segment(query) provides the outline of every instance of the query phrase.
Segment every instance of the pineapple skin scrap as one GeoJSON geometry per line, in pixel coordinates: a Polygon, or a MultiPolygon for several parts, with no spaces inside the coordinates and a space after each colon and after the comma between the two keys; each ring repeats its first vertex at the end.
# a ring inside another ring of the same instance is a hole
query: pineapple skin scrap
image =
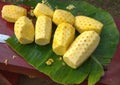
{"type": "Polygon", "coordinates": [[[54,52],[58,55],[64,55],[64,54],[74,39],[75,33],[75,29],[71,24],[67,23],[61,23],[63,24],[59,24],[55,32],[52,46],[54,52]]]}
{"type": "Polygon", "coordinates": [[[67,23],[71,24],[72,26],[74,23],[75,17],[73,16],[71,12],[65,10],[57,9],[56,9],[53,15],[53,22],[57,25],[58,25],[64,22],[67,23]]]}
{"type": "Polygon", "coordinates": [[[18,40],[21,44],[28,44],[33,42],[34,40],[34,34],[35,34],[34,30],[34,26],[31,20],[25,16],[20,17],[16,22],[15,21],[14,30],[15,34],[18,40]]]}
{"type": "Polygon", "coordinates": [[[41,16],[39,15],[44,15],[48,16],[52,18],[53,16],[54,11],[49,7],[46,5],[42,3],[38,3],[35,8],[33,12],[36,17],[41,16]]]}
{"type": "Polygon", "coordinates": [[[63,58],[64,62],[69,66],[74,69],[78,68],[83,62],[87,60],[94,51],[98,45],[100,40],[100,36],[94,31],[86,31],[82,33],[76,38],[67,51],[64,55],[63,58]]]}
{"type": "Polygon", "coordinates": [[[102,29],[103,25],[100,21],[94,19],[86,16],[84,16],[80,15],[82,16],[77,16],[75,17],[75,21],[74,26],[75,26],[77,31],[80,33],[85,32],[83,31],[88,31],[92,30],[98,32],[96,33],[100,34],[102,29]]]}
{"type": "Polygon", "coordinates": [[[50,43],[51,36],[52,30],[52,21],[50,17],[46,16],[42,15],[44,16],[39,16],[37,19],[35,29],[35,43],[39,45],[45,45],[50,43]]]}
{"type": "Polygon", "coordinates": [[[9,22],[13,22],[14,24],[15,20],[16,22],[18,18],[22,16],[27,16],[27,10],[24,8],[19,6],[13,5],[4,5],[1,12],[2,12],[2,18],[9,22]]]}

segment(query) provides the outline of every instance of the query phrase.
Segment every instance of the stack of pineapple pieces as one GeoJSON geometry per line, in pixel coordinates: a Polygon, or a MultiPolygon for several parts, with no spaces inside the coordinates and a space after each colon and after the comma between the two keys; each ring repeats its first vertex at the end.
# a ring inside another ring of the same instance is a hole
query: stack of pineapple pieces
{"type": "Polygon", "coordinates": [[[18,40],[21,44],[28,44],[33,42],[34,40],[34,35],[35,37],[35,43],[39,45],[45,45],[50,43],[51,36],[52,30],[52,20],[57,26],[54,35],[52,46],[53,51],[58,55],[64,56],[63,57],[63,59],[66,64],[72,68],[76,69],[77,68],[86,60],[88,59],[90,55],[91,55],[98,45],[100,40],[100,35],[103,24],[100,22],[92,18],[85,16],[80,15],[78,16],[73,16],[72,13],[69,12],[65,10],[59,9],[57,9],[54,11],[49,7],[46,5],[42,3],[38,3],[34,10],[33,11],[34,15],[38,18],[37,19],[34,30],[34,26],[31,20],[27,17],[26,18],[27,13],[26,9],[23,8],[18,6],[12,5],[5,5],[2,10],[2,17],[9,22],[11,22],[15,23],[14,27],[14,31],[16,36],[18,40]],[[75,40],[75,29],[80,33],[75,40]]]}

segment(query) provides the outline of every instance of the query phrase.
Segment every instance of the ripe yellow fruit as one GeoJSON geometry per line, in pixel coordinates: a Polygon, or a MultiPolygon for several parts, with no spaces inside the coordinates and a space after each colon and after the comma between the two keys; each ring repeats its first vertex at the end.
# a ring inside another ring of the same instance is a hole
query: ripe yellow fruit
{"type": "Polygon", "coordinates": [[[93,31],[91,30],[98,32],[96,33],[100,34],[103,26],[103,24],[97,20],[94,19],[86,16],[76,16],[75,19],[75,23],[74,24],[78,32],[83,33],[81,32],[87,31],[91,31],[89,30],[93,31]]]}
{"type": "Polygon", "coordinates": [[[39,45],[45,45],[50,43],[51,36],[52,30],[52,21],[50,17],[46,16],[39,16],[37,19],[35,29],[35,43],[39,45]]]}
{"type": "Polygon", "coordinates": [[[52,46],[54,52],[58,55],[64,55],[64,54],[68,48],[70,44],[71,44],[74,39],[75,31],[75,29],[71,24],[67,23],[61,23],[63,24],[59,24],[55,32],[52,46]]]}
{"type": "Polygon", "coordinates": [[[45,15],[51,17],[52,19],[54,11],[49,7],[46,5],[42,3],[38,3],[35,8],[34,11],[33,11],[35,16],[37,17],[41,15],[45,15]]]}
{"type": "Polygon", "coordinates": [[[57,25],[58,25],[64,22],[67,23],[71,24],[72,26],[74,23],[74,17],[71,12],[64,10],[59,9],[55,10],[55,11],[53,15],[53,22],[57,25]]]}
{"type": "Polygon", "coordinates": [[[7,5],[3,6],[1,13],[2,11],[2,18],[9,22],[13,22],[17,21],[18,18],[22,16],[26,16],[27,14],[27,10],[25,8],[14,5],[7,5]]]}
{"type": "Polygon", "coordinates": [[[64,53],[63,59],[68,66],[70,66],[70,67],[75,69],[80,66],[83,62],[87,60],[96,48],[98,45],[100,40],[100,36],[94,31],[86,31],[82,33],[75,39],[75,40],[71,45],[65,54],[64,53]]]}
{"type": "Polygon", "coordinates": [[[31,20],[25,16],[20,17],[16,22],[15,21],[14,30],[15,34],[18,40],[21,44],[28,44],[33,42],[34,40],[34,28],[33,24],[31,20]]]}

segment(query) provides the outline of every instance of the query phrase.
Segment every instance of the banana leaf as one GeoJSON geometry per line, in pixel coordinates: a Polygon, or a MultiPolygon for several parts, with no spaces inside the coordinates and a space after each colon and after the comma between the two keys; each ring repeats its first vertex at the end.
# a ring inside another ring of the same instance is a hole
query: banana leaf
{"type": "MultiPolygon", "coordinates": [[[[51,43],[45,46],[41,46],[37,45],[34,43],[26,45],[23,45],[19,43],[15,36],[13,36],[6,41],[9,46],[20,55],[30,64],[36,68],[38,70],[43,73],[47,75],[54,81],[61,84],[79,84],[83,82],[87,77],[88,81],[88,85],[93,85],[97,83],[104,74],[104,66],[106,66],[110,63],[113,56],[116,50],[117,45],[119,40],[119,34],[113,19],[111,15],[107,12],[99,8],[97,8],[90,4],[84,1],[78,0],[68,0],[64,1],[60,0],[44,0],[46,4],[53,8],[54,10],[57,6],[57,8],[64,9],[66,10],[66,7],[71,4],[75,6],[75,8],[71,10],[67,10],[71,12],[75,15],[75,16],[79,14],[91,17],[96,19],[102,22],[104,25],[103,29],[100,36],[101,38],[99,46],[97,48],[88,60],[83,63],[78,69],[73,69],[66,65],[63,60],[59,60],[59,56],[54,53],[52,49],[52,40],[51,38],[51,43]],[[45,62],[51,58],[55,61],[54,62],[52,65],[48,66],[45,62]]],[[[23,1],[15,4],[26,4],[24,5],[35,7],[38,2],[41,2],[41,0],[25,0],[23,1]]],[[[56,28],[56,27],[53,23],[53,30],[57,29],[56,28]]],[[[53,33],[52,36],[54,33],[53,31],[53,33]]]]}

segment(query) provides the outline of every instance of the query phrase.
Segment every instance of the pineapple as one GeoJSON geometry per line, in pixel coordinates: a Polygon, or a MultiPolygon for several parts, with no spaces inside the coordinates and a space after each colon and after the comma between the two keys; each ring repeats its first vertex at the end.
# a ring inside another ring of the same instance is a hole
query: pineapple
{"type": "Polygon", "coordinates": [[[85,16],[76,16],[75,19],[75,23],[74,24],[78,32],[82,33],[82,32],[86,31],[90,31],[91,30],[95,31],[99,34],[100,34],[102,29],[103,25],[102,23],[92,18],[85,16]]]}
{"type": "Polygon", "coordinates": [[[67,23],[71,24],[72,26],[74,23],[74,15],[73,17],[72,13],[69,12],[64,10],[58,9],[56,9],[53,15],[53,22],[57,25],[58,25],[64,22],[67,23]]]}
{"type": "Polygon", "coordinates": [[[33,12],[36,17],[41,16],[39,15],[44,15],[48,16],[52,18],[53,16],[54,11],[49,7],[46,5],[42,3],[38,3],[33,12]]]}
{"type": "Polygon", "coordinates": [[[74,38],[75,33],[75,29],[71,24],[67,23],[63,23],[59,24],[55,32],[52,46],[54,52],[58,55],[64,55],[64,54],[68,48],[69,46],[72,42],[74,38]]]}
{"type": "Polygon", "coordinates": [[[27,10],[25,8],[14,5],[5,5],[4,7],[3,5],[2,12],[2,18],[9,22],[13,22],[14,24],[15,20],[16,22],[18,18],[22,16],[26,16],[27,14],[27,10]]]}
{"type": "Polygon", "coordinates": [[[72,68],[76,69],[77,68],[85,61],[87,60],[96,48],[98,45],[100,40],[100,36],[94,31],[86,31],[82,33],[74,40],[76,41],[73,41],[73,42],[65,54],[64,53],[63,59],[66,64],[72,68]]]}
{"type": "Polygon", "coordinates": [[[16,22],[15,21],[14,30],[15,34],[18,40],[21,44],[28,44],[33,42],[34,40],[34,28],[33,24],[31,20],[25,16],[20,17],[16,22]]]}
{"type": "Polygon", "coordinates": [[[50,43],[51,36],[52,30],[52,21],[50,17],[46,16],[39,16],[37,19],[36,25],[35,28],[35,40],[36,44],[41,45],[45,45],[50,43]]]}

